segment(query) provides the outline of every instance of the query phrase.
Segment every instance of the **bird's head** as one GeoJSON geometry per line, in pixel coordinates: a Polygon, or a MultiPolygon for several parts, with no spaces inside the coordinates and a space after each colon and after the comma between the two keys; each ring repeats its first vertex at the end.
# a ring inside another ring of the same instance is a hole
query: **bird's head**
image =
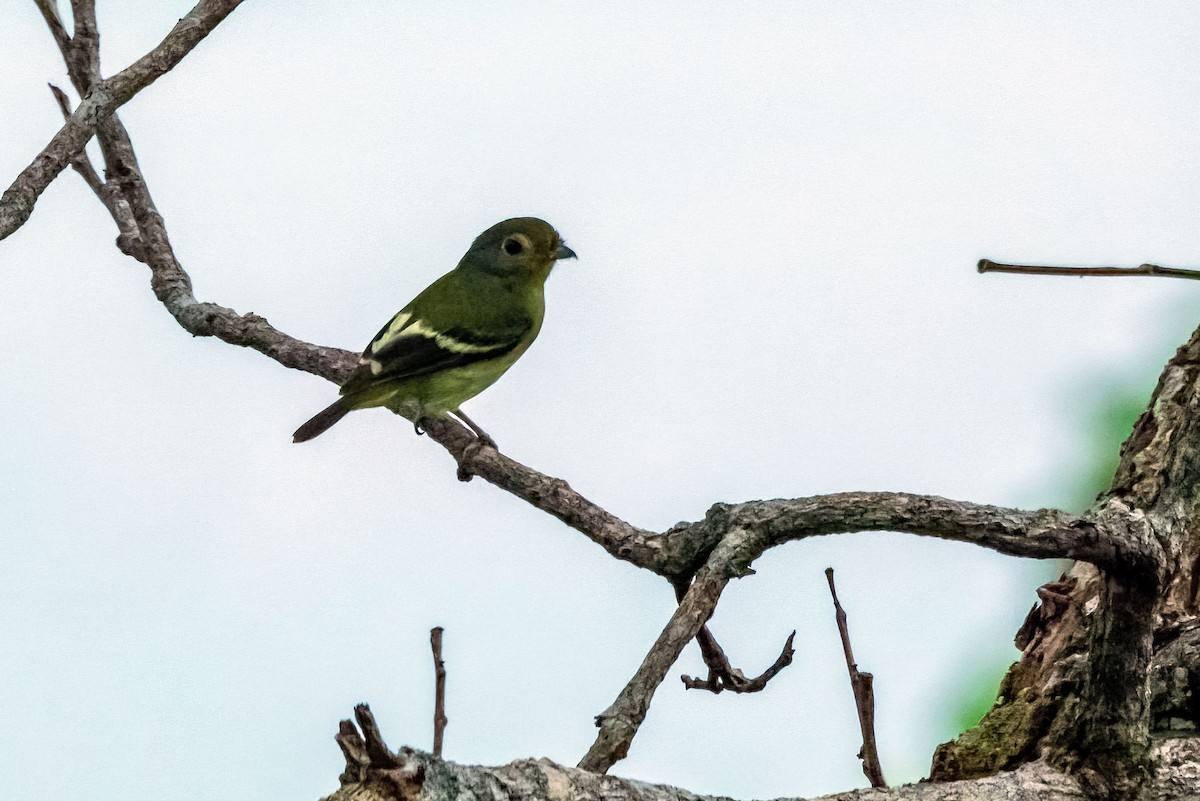
{"type": "Polygon", "coordinates": [[[525,217],[505,220],[491,227],[478,236],[460,263],[460,268],[481,269],[491,274],[544,280],[558,259],[576,258],[574,251],[567,247],[558,233],[551,225],[538,218],[525,217]]]}

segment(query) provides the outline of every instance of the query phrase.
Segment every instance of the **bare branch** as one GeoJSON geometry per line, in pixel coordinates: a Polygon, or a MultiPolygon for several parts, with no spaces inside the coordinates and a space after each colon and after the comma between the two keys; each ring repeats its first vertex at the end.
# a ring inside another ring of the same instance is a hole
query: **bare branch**
{"type": "MultiPolygon", "coordinates": [[[[108,199],[106,195],[103,182],[93,167],[85,149],[81,150],[71,158],[70,163],[72,167],[83,179],[101,201],[108,207],[108,199]]],[[[70,102],[65,93],[58,87],[53,84],[48,84],[51,91],[64,117],[69,120],[71,115],[70,102]]]]}
{"type": "Polygon", "coordinates": [[[773,678],[792,663],[795,652],[794,648],[795,630],[790,633],[779,655],[773,664],[757,677],[750,679],[746,678],[741,670],[733,667],[724,651],[705,625],[697,635],[696,639],[709,672],[707,679],[699,679],[686,675],[680,676],[686,689],[701,689],[717,694],[727,690],[739,694],[761,692],[773,678]]]}
{"type": "Polygon", "coordinates": [[[435,759],[440,759],[442,755],[444,733],[448,720],[445,713],[445,693],[446,671],[442,655],[442,644],[443,628],[439,626],[431,629],[430,635],[432,652],[435,670],[435,699],[433,747],[432,754],[435,759]]]}
{"type": "Polygon", "coordinates": [[[1147,522],[1117,502],[1080,518],[1050,509],[1031,511],[951,500],[937,496],[887,492],[847,492],[828,495],[715,505],[701,522],[674,527],[663,536],[669,541],[663,546],[673,561],[694,562],[698,554],[705,554],[726,530],[735,529],[763,532],[764,549],[814,536],[862,531],[889,531],[904,532],[978,545],[1009,555],[1036,558],[1073,558],[1124,571],[1156,571],[1162,563],[1162,550],[1147,522]]]}
{"type": "Polygon", "coordinates": [[[354,782],[360,782],[365,778],[367,769],[370,765],[370,759],[367,753],[365,744],[354,723],[349,720],[342,720],[339,725],[339,731],[335,739],[344,756],[346,763],[346,770],[340,778],[343,784],[354,782]]]}
{"type": "Polygon", "coordinates": [[[1200,279],[1200,270],[1166,267],[1146,263],[1133,268],[1107,266],[1083,267],[1016,265],[999,263],[986,259],[981,259],[976,267],[979,273],[995,272],[1040,275],[1093,276],[1146,276],[1173,277],[1191,279],[1200,279]]]}
{"type": "MultiPolygon", "coordinates": [[[[89,38],[98,40],[94,0],[71,0],[72,12],[74,23],[74,39],[89,38]]],[[[95,60],[96,67],[98,71],[98,60],[95,60]]]]}
{"type": "Polygon", "coordinates": [[[753,533],[731,530],[712,551],[705,565],[697,574],[674,613],[634,675],[611,706],[595,718],[600,731],[594,743],[579,764],[582,769],[603,773],[628,754],[628,747],[645,717],[655,691],[688,642],[692,640],[711,616],[726,585],[731,579],[749,573],[747,554],[756,552],[761,546],[753,533]]]}
{"type": "Polygon", "coordinates": [[[874,732],[874,712],[873,675],[860,671],[854,657],[848,631],[847,615],[841,605],[836,592],[833,567],[829,567],[825,572],[835,611],[835,615],[855,702],[863,743],[858,755],[863,764],[863,771],[873,788],[887,788],[879,759],[874,732]]]}
{"type": "MultiPolygon", "coordinates": [[[[262,317],[252,313],[243,315],[221,305],[199,302],[192,292],[192,281],[176,257],[167,234],[164,222],[151,197],[127,131],[115,114],[99,124],[97,132],[110,178],[101,197],[121,232],[117,245],[126,253],[147,264],[152,272],[152,286],[157,296],[184,329],[197,336],[214,336],[231,344],[256,349],[288,367],[316,374],[340,384],[357,365],[357,355],[344,350],[317,346],[296,339],[274,328],[262,317]]],[[[73,69],[73,82],[86,84],[87,77],[73,69]]]]}
{"type": "Polygon", "coordinates": [[[391,753],[383,739],[368,705],[362,702],[354,707],[354,715],[362,734],[365,752],[372,767],[393,767],[397,764],[395,755],[391,753]]]}
{"type": "MultiPolygon", "coordinates": [[[[792,662],[795,652],[793,647],[795,630],[789,635],[779,656],[769,668],[756,678],[748,680],[742,671],[734,667],[708,626],[704,625],[700,629],[695,638],[708,671],[707,679],[701,679],[682,674],[681,679],[686,689],[699,689],[718,694],[726,690],[736,693],[751,693],[758,692],[765,688],[768,682],[792,662]]],[[[690,580],[677,579],[673,582],[677,602],[681,602],[691,584],[690,580]]]]}
{"type": "MultiPolygon", "coordinates": [[[[77,73],[88,77],[87,92],[101,79],[99,56],[99,34],[97,29],[94,0],[72,0],[72,14],[74,21],[74,34],[72,38],[70,52],[67,58],[68,64],[73,74],[77,73]]],[[[85,91],[81,88],[81,95],[86,95],[85,91]]]]}
{"type": "MultiPolygon", "coordinates": [[[[287,367],[304,370],[341,384],[357,364],[357,356],[347,351],[309,344],[278,331],[259,315],[243,315],[222,306],[195,300],[191,280],[174,253],[163,219],[151,197],[127,131],[114,114],[99,130],[99,138],[122,201],[108,207],[123,234],[118,243],[126,253],[144,262],[152,269],[152,289],[181,326],[196,336],[214,336],[231,344],[256,349],[287,367]]],[[[614,556],[657,572],[666,573],[656,535],[632,526],[583,497],[562,480],[551,478],[488,448],[469,448],[476,438],[458,424],[446,419],[428,422],[429,436],[444,446],[464,469],[548,512],[595,541],[614,556]]]]}
{"type": "Polygon", "coordinates": [[[89,140],[100,123],[136,94],[175,66],[227,16],[240,4],[243,0],[202,0],[186,16],[182,18],[160,44],[132,65],[111,78],[97,83],[63,127],[30,165],[23,170],[0,198],[0,240],[11,235],[28,219],[38,198],[89,140]]]}
{"type": "MultiPolygon", "coordinates": [[[[433,759],[430,755],[404,747],[388,766],[361,765],[357,756],[350,758],[339,789],[323,801],[462,801],[466,799],[521,799],[525,801],[560,801],[564,799],[604,799],[608,801],[730,801],[726,798],[699,795],[679,788],[595,773],[560,765],[546,759],[522,759],[499,767],[483,767],[433,759]]],[[[838,793],[812,801],[1041,801],[1090,801],[1077,779],[1039,760],[1019,767],[968,781],[915,783],[885,790],[863,789],[838,793]]],[[[1154,745],[1159,766],[1150,797],[1171,801],[1197,798],[1200,793],[1200,738],[1185,737],[1161,740],[1154,745]]],[[[349,721],[344,721],[338,735],[339,745],[347,735],[346,726],[358,737],[349,721]]]]}
{"type": "Polygon", "coordinates": [[[588,537],[615,557],[664,576],[672,576],[675,567],[662,549],[662,538],[654,533],[635,527],[584,497],[563,480],[551,477],[518,462],[491,448],[467,449],[477,438],[462,426],[447,419],[426,421],[427,435],[445,447],[469,472],[547,512],[588,537]]]}
{"type": "MultiPolygon", "coordinates": [[[[55,8],[50,3],[51,16],[45,16],[58,45],[74,87],[81,97],[86,96],[100,79],[99,68],[99,36],[95,26],[94,7],[90,4],[76,9],[76,28],[84,33],[73,41],[66,38],[55,8]],[[63,31],[61,38],[56,31],[63,31]]],[[[96,174],[85,149],[81,149],[70,161],[103,203],[118,226],[119,234],[117,243],[122,252],[136,256],[140,251],[140,235],[132,210],[115,185],[102,182],[96,174]]],[[[121,163],[120,155],[127,152],[133,162],[132,149],[127,133],[115,113],[98,123],[96,133],[106,164],[121,163]]],[[[71,121],[72,112],[66,94],[52,84],[51,88],[67,122],[71,121]]]]}
{"type": "MultiPolygon", "coordinates": [[[[729,508],[738,516],[737,526],[766,524],[777,531],[766,547],[803,536],[866,529],[893,529],[973,542],[1021,556],[1070,556],[1098,561],[1097,548],[1077,547],[1098,540],[1094,524],[1055,512],[1028,512],[957,503],[941,499],[893,494],[852,493],[824,498],[757,502],[729,508]]],[[[232,344],[254,348],[287,366],[320,375],[340,385],[357,363],[354,353],[312,345],[278,331],[257,314],[243,315],[216,304],[199,302],[193,295],[191,280],[174,254],[163,220],[151,198],[126,130],[114,116],[100,133],[110,174],[134,220],[134,233],[125,235],[130,226],[118,203],[112,214],[122,228],[125,250],[152,267],[152,289],[183,328],[197,336],[214,336],[232,344]]],[[[430,436],[449,450],[465,472],[477,475],[553,515],[595,541],[613,555],[675,580],[692,575],[735,521],[727,515],[724,525],[711,513],[701,523],[681,526],[662,536],[635,527],[590,502],[564,482],[547,476],[488,448],[469,448],[475,437],[454,422],[439,419],[428,426],[430,436]]]]}
{"type": "Polygon", "coordinates": [[[62,21],[54,0],[34,0],[59,48],[65,59],[70,45],[70,37],[62,21]]]}

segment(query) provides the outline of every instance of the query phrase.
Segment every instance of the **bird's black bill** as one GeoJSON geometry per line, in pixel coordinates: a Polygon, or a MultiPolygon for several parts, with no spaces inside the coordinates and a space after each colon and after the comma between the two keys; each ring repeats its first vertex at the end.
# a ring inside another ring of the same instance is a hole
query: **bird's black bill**
{"type": "Polygon", "coordinates": [[[555,260],[570,259],[578,258],[575,252],[564,244],[561,244],[555,254],[555,260]]]}

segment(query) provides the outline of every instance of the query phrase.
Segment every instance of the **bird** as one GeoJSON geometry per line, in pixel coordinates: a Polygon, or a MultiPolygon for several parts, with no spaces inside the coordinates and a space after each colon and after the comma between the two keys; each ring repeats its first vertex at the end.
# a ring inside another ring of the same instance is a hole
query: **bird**
{"type": "Polygon", "coordinates": [[[383,406],[411,421],[420,435],[423,420],[452,414],[468,426],[483,444],[496,448],[495,441],[460,410],[460,405],[491,386],[530,346],[540,331],[544,317],[544,283],[559,260],[578,258],[549,223],[535,217],[522,217],[503,220],[480,234],[453,270],[437,279],[390,319],[363,351],[357,367],[340,389],[340,397],[297,429],[292,440],[297,443],[308,441],[326,431],[352,410],[383,406]]]}

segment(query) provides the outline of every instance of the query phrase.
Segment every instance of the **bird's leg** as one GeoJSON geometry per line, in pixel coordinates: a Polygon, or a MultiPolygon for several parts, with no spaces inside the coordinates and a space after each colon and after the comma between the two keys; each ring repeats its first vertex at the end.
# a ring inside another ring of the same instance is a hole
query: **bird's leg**
{"type": "Polygon", "coordinates": [[[470,466],[475,457],[482,448],[489,447],[498,451],[495,441],[458,408],[449,412],[459,419],[476,434],[476,439],[468,442],[463,451],[462,456],[458,460],[458,477],[460,481],[468,481],[474,476],[470,466]]]}
{"type": "Polygon", "coordinates": [[[460,420],[477,435],[479,445],[488,446],[495,450],[498,450],[496,443],[487,433],[476,424],[464,413],[459,409],[454,409],[449,412],[460,420]]]}
{"type": "Polygon", "coordinates": [[[421,424],[421,418],[418,418],[413,421],[414,430],[416,435],[420,436],[425,435],[426,431],[421,424]]]}

